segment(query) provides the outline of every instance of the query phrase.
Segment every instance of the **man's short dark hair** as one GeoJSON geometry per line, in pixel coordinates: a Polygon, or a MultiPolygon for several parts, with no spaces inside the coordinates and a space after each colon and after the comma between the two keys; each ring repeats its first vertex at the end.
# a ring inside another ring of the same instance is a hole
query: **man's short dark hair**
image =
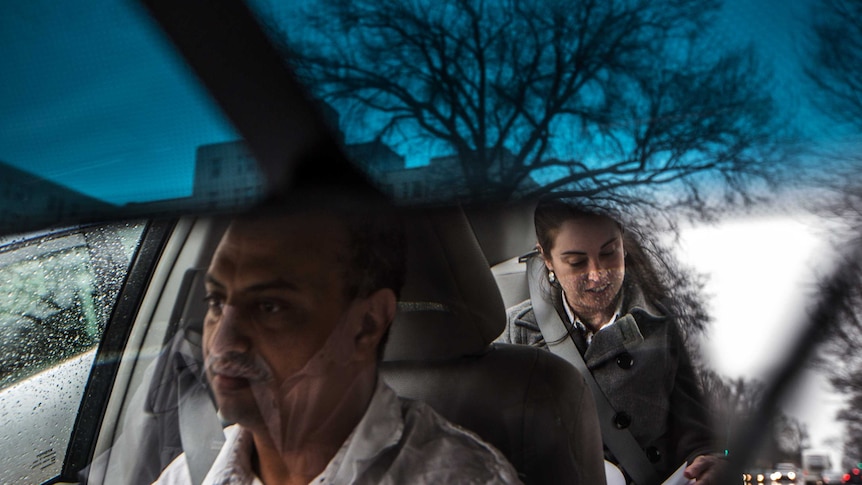
{"type": "MultiPolygon", "coordinates": [[[[288,197],[273,198],[255,209],[252,217],[296,213],[317,213],[331,216],[343,223],[347,233],[348,243],[340,255],[344,260],[344,289],[348,299],[367,297],[379,289],[390,288],[398,299],[405,280],[406,268],[406,233],[400,210],[383,198],[366,192],[355,193],[347,191],[316,188],[312,190],[306,189],[295,191],[288,197]]],[[[387,330],[378,346],[377,360],[381,362],[389,331],[387,330]]]]}
{"type": "Polygon", "coordinates": [[[348,264],[346,279],[346,290],[349,297],[365,297],[377,290],[385,288],[392,289],[398,298],[404,282],[406,262],[406,241],[403,222],[394,209],[377,206],[361,213],[350,212],[335,215],[345,222],[348,233],[349,245],[347,250],[348,264]]]}
{"type": "Polygon", "coordinates": [[[265,217],[269,215],[296,213],[315,213],[332,216],[344,224],[348,238],[348,246],[340,253],[344,263],[345,290],[348,298],[366,297],[379,289],[390,288],[398,298],[404,282],[406,269],[406,239],[404,225],[399,209],[381,197],[369,196],[367,192],[355,193],[340,190],[336,191],[318,188],[313,190],[308,189],[294,192],[290,196],[271,200],[254,210],[254,217],[265,217]]]}

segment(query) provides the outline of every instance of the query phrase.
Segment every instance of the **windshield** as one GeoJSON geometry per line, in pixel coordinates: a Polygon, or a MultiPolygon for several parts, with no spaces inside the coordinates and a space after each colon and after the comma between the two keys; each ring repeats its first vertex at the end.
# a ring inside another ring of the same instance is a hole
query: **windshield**
{"type": "MultiPolygon", "coordinates": [[[[325,2],[317,4],[253,1],[252,6],[342,138],[347,152],[373,175],[383,189],[403,203],[422,204],[458,201],[517,201],[548,193],[584,198],[617,211],[632,226],[651,236],[677,299],[686,301],[684,332],[700,343],[695,351],[725,431],[735,426],[768,391],[767,384],[796,347],[821,279],[850,259],[857,220],[860,87],[855,79],[862,33],[850,17],[859,12],[855,3],[839,1],[751,4],[742,1],[696,2],[476,2],[325,2]]],[[[797,392],[782,398],[764,451],[751,462],[767,468],[780,461],[800,462],[800,451],[809,447],[829,449],[835,460],[856,460],[858,441],[848,433],[859,416],[845,404],[858,389],[849,355],[858,342],[856,330],[844,330],[819,354],[820,364],[802,372],[797,392]]],[[[733,432],[724,431],[722,452],[732,454],[733,432]]],[[[521,252],[531,249],[529,226],[521,252]]],[[[492,264],[506,258],[486,251],[492,264]]]]}
{"type": "MultiPolygon", "coordinates": [[[[667,313],[676,319],[660,345],[685,356],[666,371],[681,374],[710,416],[711,447],[690,445],[688,454],[665,446],[672,429],[646,429],[634,415],[634,434],[663,478],[697,455],[742,456],[748,471],[800,466],[806,451],[820,450],[831,463],[855,466],[862,458],[862,443],[853,432],[860,422],[858,293],[855,252],[858,242],[862,90],[858,83],[862,58],[862,10],[848,0],[749,3],[741,0],[651,1],[426,0],[289,1],[249,0],[250,22],[245,23],[243,2],[205,11],[115,0],[57,5],[37,0],[0,6],[0,43],[6,56],[0,106],[0,233],[8,235],[62,225],[183,215],[234,214],[264,201],[309,200],[337,213],[347,206],[364,207],[368,187],[406,211],[408,244],[424,245],[431,237],[411,235],[416,210],[462,209],[477,246],[447,254],[438,266],[481,260],[480,273],[489,268],[503,302],[474,311],[498,322],[485,345],[521,344],[546,349],[550,341],[538,322],[514,317],[536,298],[527,286],[527,254],[536,251],[554,306],[584,358],[603,326],[626,333],[626,315],[667,313]],[[541,228],[541,205],[551,194],[577,213],[541,228]],[[206,37],[206,26],[232,14],[237,22],[206,37]],[[307,196],[321,180],[351,189],[307,196]],[[769,424],[742,431],[764,411],[769,424]]],[[[159,343],[196,366],[204,365],[204,318],[234,305],[230,276],[209,270],[221,236],[208,234],[194,267],[195,326],[165,325],[159,343]]],[[[342,263],[350,259],[327,244],[355,240],[348,222],[348,236],[326,225],[319,241],[286,241],[258,226],[259,244],[295,244],[297,254],[325,255],[342,263]]],[[[291,282],[249,305],[316,322],[316,313],[291,282]]],[[[660,387],[653,381],[637,380],[610,395],[633,394],[648,411],[665,417],[677,394],[643,398],[660,387]]],[[[178,412],[161,394],[146,397],[147,412],[178,412]]],[[[417,290],[414,301],[401,298],[397,315],[410,315],[427,295],[417,290]]],[[[337,273],[344,268],[327,260],[302,275],[337,273]]],[[[300,332],[315,350],[340,343],[300,332]]],[[[244,362],[262,374],[280,375],[269,356],[264,366],[244,362]]],[[[182,450],[178,447],[158,458],[159,471],[182,450]]],[[[418,280],[438,282],[430,262],[418,280]]],[[[159,377],[136,375],[134,385],[162,382],[159,377]]],[[[347,286],[351,297],[361,293],[365,280],[347,286]]],[[[651,336],[642,320],[634,323],[643,340],[651,336]]],[[[3,285],[11,289],[22,277],[11,274],[3,285]]],[[[407,262],[406,294],[415,289],[407,262]]],[[[200,369],[188,377],[209,386],[200,369]]],[[[286,341],[273,333],[264,346],[286,341]]],[[[604,458],[616,463],[616,454],[604,448],[604,458]]],[[[224,265],[243,259],[229,253],[224,265]]],[[[438,249],[424,247],[431,262],[438,249]]],[[[220,396],[210,387],[202,398],[220,396]]]]}

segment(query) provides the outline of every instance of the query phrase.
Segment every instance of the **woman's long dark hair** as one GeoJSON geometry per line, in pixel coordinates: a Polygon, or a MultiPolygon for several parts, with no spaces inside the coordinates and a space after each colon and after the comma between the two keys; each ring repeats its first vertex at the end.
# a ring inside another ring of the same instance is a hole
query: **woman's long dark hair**
{"type": "Polygon", "coordinates": [[[624,227],[618,214],[606,208],[570,199],[548,197],[539,201],[534,214],[534,223],[538,242],[545,254],[550,254],[554,240],[561,226],[568,220],[579,218],[600,216],[610,218],[620,227],[626,252],[625,260],[626,280],[639,286],[648,302],[660,302],[665,305],[669,292],[654,264],[653,259],[644,248],[639,231],[624,227]]]}

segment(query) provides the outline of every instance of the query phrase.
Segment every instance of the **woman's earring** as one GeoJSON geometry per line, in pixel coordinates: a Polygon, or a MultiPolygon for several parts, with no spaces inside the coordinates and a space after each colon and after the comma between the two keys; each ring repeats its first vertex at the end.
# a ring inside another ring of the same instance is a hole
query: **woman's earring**
{"type": "Polygon", "coordinates": [[[548,279],[551,284],[552,284],[556,283],[557,279],[555,274],[553,270],[549,270],[548,273],[548,279]]]}

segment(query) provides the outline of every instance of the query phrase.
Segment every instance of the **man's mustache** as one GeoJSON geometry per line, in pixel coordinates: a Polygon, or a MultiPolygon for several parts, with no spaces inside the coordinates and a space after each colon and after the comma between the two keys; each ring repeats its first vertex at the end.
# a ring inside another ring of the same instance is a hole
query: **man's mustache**
{"type": "Polygon", "coordinates": [[[231,352],[226,354],[212,355],[207,358],[205,364],[207,373],[211,375],[216,374],[228,377],[245,379],[251,382],[264,382],[268,381],[273,377],[267,365],[260,360],[244,353],[235,352],[231,352]]]}

